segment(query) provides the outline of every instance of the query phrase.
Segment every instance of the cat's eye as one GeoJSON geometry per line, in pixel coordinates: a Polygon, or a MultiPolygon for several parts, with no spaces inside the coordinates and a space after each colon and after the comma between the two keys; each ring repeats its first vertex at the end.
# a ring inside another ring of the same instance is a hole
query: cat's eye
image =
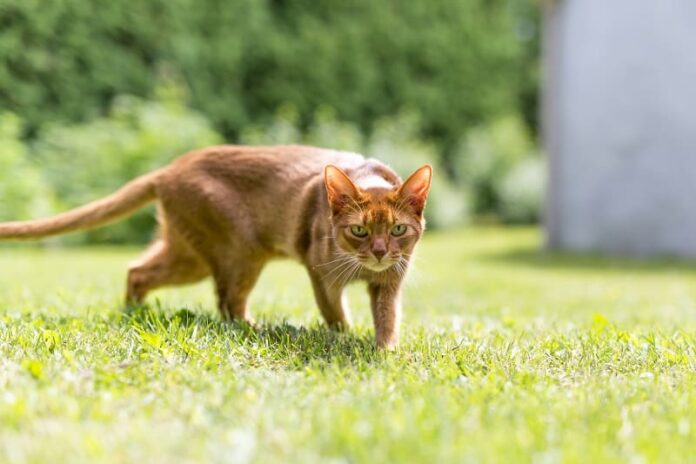
{"type": "Polygon", "coordinates": [[[355,225],[351,226],[351,232],[354,236],[362,238],[367,236],[368,232],[366,228],[362,226],[358,225],[355,225]]]}
{"type": "Polygon", "coordinates": [[[407,226],[404,224],[399,224],[394,226],[391,230],[391,234],[394,236],[400,236],[404,234],[407,230],[407,226]]]}

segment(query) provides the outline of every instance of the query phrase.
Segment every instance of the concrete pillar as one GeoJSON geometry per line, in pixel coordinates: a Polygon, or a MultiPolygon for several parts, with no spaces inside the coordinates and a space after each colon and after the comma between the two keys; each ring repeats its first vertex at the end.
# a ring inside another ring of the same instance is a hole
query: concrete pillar
{"type": "Polygon", "coordinates": [[[547,241],[550,248],[606,252],[625,255],[672,255],[696,257],[696,0],[557,0],[546,11],[544,112],[543,116],[545,143],[550,159],[550,184],[548,192],[547,241]]]}

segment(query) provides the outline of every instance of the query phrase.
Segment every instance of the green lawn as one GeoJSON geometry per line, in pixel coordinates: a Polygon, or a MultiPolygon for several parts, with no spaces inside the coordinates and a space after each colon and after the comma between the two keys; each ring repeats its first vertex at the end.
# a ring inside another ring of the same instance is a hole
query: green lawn
{"type": "Polygon", "coordinates": [[[37,250],[23,247],[0,248],[0,462],[367,462],[677,462],[696,461],[696,265],[667,261],[647,262],[537,253],[539,233],[532,229],[473,228],[457,233],[430,233],[423,243],[406,294],[402,345],[397,352],[384,355],[373,350],[370,313],[360,286],[350,290],[357,328],[350,334],[335,334],[322,329],[303,270],[291,263],[269,267],[254,295],[254,315],[264,326],[258,331],[218,322],[209,284],[154,293],[150,307],[125,316],[120,309],[126,263],[137,255],[137,249],[37,250]]]}

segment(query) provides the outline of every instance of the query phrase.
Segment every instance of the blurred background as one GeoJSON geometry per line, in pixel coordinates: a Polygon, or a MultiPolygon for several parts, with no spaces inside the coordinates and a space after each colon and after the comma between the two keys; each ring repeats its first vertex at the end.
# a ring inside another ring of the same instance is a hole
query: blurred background
{"type": "MultiPolygon", "coordinates": [[[[546,173],[539,147],[540,10],[532,0],[361,0],[339,1],[295,0],[114,0],[107,2],[79,0],[0,0],[0,220],[23,219],[48,215],[104,196],[134,177],[162,165],[189,150],[216,143],[266,144],[303,143],[361,152],[389,163],[403,176],[427,161],[438,167],[428,212],[429,226],[442,229],[470,222],[503,223],[532,223],[539,220],[546,173]]],[[[154,222],[153,210],[146,210],[120,225],[58,239],[64,243],[137,243],[149,240],[154,222]]]]}
{"type": "MultiPolygon", "coordinates": [[[[104,196],[134,177],[165,164],[189,150],[216,143],[263,144],[302,143],[360,152],[391,164],[402,176],[428,161],[438,170],[427,213],[431,229],[446,229],[469,223],[527,224],[545,221],[546,243],[550,248],[605,252],[623,255],[671,255],[696,257],[696,189],[696,123],[693,106],[696,77],[696,3],[614,0],[609,7],[601,0],[346,0],[113,0],[106,3],[87,0],[0,0],[0,221],[45,216],[104,196]]],[[[58,243],[137,243],[149,240],[154,224],[153,208],[106,229],[57,239],[58,243]]]]}

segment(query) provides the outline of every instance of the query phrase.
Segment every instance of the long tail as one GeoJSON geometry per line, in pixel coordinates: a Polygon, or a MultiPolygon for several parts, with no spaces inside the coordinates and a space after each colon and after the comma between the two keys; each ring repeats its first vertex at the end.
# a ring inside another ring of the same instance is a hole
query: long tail
{"type": "Polygon", "coordinates": [[[161,171],[156,171],[132,180],[116,192],[104,198],[50,218],[35,220],[0,223],[0,239],[34,239],[86,229],[95,228],[131,214],[156,199],[155,181],[161,171]]]}

